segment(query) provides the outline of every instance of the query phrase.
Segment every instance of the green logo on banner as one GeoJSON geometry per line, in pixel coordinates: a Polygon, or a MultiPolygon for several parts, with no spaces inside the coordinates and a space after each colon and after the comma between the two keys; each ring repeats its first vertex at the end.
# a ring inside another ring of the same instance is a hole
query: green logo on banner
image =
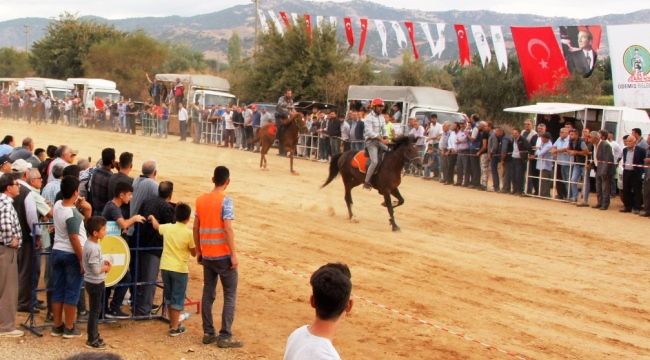
{"type": "Polygon", "coordinates": [[[650,53],[647,49],[642,46],[634,45],[627,48],[623,56],[624,67],[630,75],[647,75],[650,71],[650,53]]]}

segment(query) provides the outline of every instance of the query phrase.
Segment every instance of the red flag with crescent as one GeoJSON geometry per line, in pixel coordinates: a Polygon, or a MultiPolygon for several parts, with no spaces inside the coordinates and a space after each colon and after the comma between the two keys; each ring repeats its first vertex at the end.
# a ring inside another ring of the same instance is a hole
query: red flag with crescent
{"type": "Polygon", "coordinates": [[[349,17],[345,17],[344,20],[345,29],[346,33],[347,40],[350,48],[354,46],[354,36],[352,27],[351,18],[349,17]]]}
{"type": "Polygon", "coordinates": [[[408,34],[413,48],[414,57],[417,61],[419,58],[419,53],[415,39],[414,28],[413,22],[409,21],[405,21],[404,23],[407,29],[408,34]]]}
{"type": "Polygon", "coordinates": [[[550,27],[511,27],[513,39],[520,63],[522,74],[525,84],[528,97],[532,98],[537,91],[543,90],[556,93],[564,78],[568,77],[568,70],[561,51],[552,28],[550,27]]]}
{"type": "Polygon", "coordinates": [[[359,44],[359,48],[358,52],[359,56],[361,56],[365,45],[367,33],[368,23],[368,19],[366,18],[361,18],[360,20],[361,28],[359,44]]]}
{"type": "Polygon", "coordinates": [[[461,66],[467,66],[471,64],[471,57],[467,33],[463,24],[455,24],[454,27],[457,35],[459,50],[459,59],[461,66]]]}
{"type": "Polygon", "coordinates": [[[306,31],[308,39],[308,42],[311,46],[312,40],[312,34],[311,17],[309,14],[305,14],[304,16],[306,25],[306,31]]]}
{"type": "Polygon", "coordinates": [[[279,14],[286,27],[289,28],[291,27],[291,24],[289,18],[286,13],[287,12],[281,11],[280,10],[279,14]]]}

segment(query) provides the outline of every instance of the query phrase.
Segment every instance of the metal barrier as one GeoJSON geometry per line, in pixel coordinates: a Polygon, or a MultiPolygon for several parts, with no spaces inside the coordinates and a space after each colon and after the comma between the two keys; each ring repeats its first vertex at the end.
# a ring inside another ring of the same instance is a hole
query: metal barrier
{"type": "Polygon", "coordinates": [[[223,142],[224,131],[223,120],[213,122],[209,121],[201,121],[200,123],[201,133],[200,138],[200,142],[207,144],[212,144],[221,145],[223,142]]]}
{"type": "MultiPolygon", "coordinates": [[[[571,189],[574,184],[574,188],[581,185],[580,193],[583,200],[589,196],[586,192],[589,188],[588,183],[590,177],[588,168],[586,167],[587,163],[576,163],[572,161],[559,161],[556,159],[541,159],[544,161],[553,163],[552,170],[544,170],[553,173],[545,175],[542,170],[538,170],[540,175],[535,175],[531,174],[531,161],[527,161],[524,184],[524,192],[527,196],[554,200],[558,201],[571,202],[571,189]],[[553,190],[558,191],[558,185],[566,187],[566,198],[559,198],[553,195],[553,190]],[[578,166],[582,167],[582,180],[572,181],[573,174],[578,166]],[[558,171],[563,166],[568,166],[568,179],[564,179],[560,172],[560,177],[558,177],[558,171]],[[536,193],[531,192],[530,185],[536,182],[536,193]],[[542,194],[542,188],[546,193],[548,190],[548,194],[542,194]]],[[[579,201],[579,195],[576,193],[576,200],[579,201]]],[[[538,162],[541,158],[534,157],[538,162]]]]}
{"type": "Polygon", "coordinates": [[[141,120],[142,132],[142,136],[159,136],[161,135],[159,127],[159,121],[160,121],[157,117],[146,112],[142,112],[141,120]]]}

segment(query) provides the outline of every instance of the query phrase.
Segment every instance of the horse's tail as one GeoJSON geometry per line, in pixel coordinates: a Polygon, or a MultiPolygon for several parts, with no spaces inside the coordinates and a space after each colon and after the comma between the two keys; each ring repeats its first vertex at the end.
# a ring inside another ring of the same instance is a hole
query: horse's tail
{"type": "Polygon", "coordinates": [[[329,173],[329,175],[325,183],[320,187],[323,188],[333,181],[337,176],[339,173],[339,167],[338,162],[343,153],[338,153],[340,154],[333,155],[330,162],[329,173]]]}

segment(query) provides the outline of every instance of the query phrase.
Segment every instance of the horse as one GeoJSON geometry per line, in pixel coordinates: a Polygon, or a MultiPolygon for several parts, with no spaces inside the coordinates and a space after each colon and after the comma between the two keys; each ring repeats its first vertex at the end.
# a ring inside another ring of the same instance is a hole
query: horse
{"type": "MultiPolygon", "coordinates": [[[[394,208],[403,205],[405,201],[398,189],[401,182],[401,174],[405,163],[419,159],[420,155],[414,145],[413,137],[402,136],[394,139],[393,144],[389,145],[390,151],[386,152],[376,172],[371,179],[372,187],[377,190],[384,198],[383,206],[387,208],[389,216],[389,223],[394,231],[400,231],[394,217],[394,208]],[[391,203],[391,195],[397,199],[396,203],[391,203]]],[[[350,221],[355,221],[352,211],[352,203],[351,190],[355,187],[364,183],[366,174],[353,165],[357,156],[364,155],[355,150],[350,150],[333,156],[330,163],[329,176],[321,187],[322,189],[335,179],[340,172],[345,190],[345,200],[350,221]]],[[[366,167],[362,164],[361,169],[366,167]]]]}
{"type": "MultiPolygon", "coordinates": [[[[281,119],[283,127],[279,144],[284,147],[284,149],[288,154],[290,161],[290,172],[295,175],[299,175],[293,168],[293,159],[296,152],[296,147],[298,143],[298,136],[301,130],[305,129],[306,125],[302,114],[298,112],[294,112],[286,119],[281,119]]],[[[260,153],[260,169],[266,169],[267,164],[266,155],[268,152],[276,137],[276,133],[277,129],[276,125],[272,123],[268,123],[259,129],[253,141],[255,143],[259,141],[261,146],[260,153]]]]}

